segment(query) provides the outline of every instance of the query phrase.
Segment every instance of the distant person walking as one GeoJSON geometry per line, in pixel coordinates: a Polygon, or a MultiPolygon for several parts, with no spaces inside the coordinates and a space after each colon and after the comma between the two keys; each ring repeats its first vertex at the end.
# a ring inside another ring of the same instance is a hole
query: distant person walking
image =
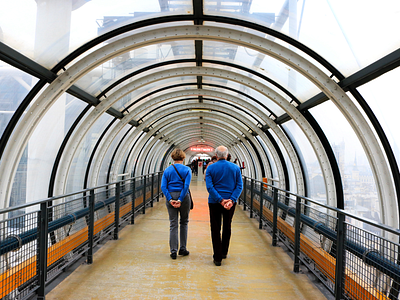
{"type": "Polygon", "coordinates": [[[209,193],[208,201],[210,218],[212,244],[213,246],[213,261],[216,266],[221,266],[222,259],[227,258],[231,234],[231,224],[235,209],[237,200],[242,191],[243,185],[240,169],[237,165],[227,161],[228,153],[227,147],[222,146],[218,146],[215,151],[218,161],[208,166],[206,173],[206,186],[209,193]],[[223,218],[222,239],[221,236],[221,218],[223,218]]]}
{"type": "Polygon", "coordinates": [[[164,171],[161,183],[161,188],[166,198],[166,204],[169,216],[170,224],[170,234],[169,238],[170,248],[170,255],[172,259],[177,259],[177,254],[185,256],[189,255],[189,252],[186,247],[187,245],[187,240],[189,216],[190,208],[191,204],[188,192],[192,176],[191,169],[182,163],[186,156],[184,152],[180,149],[175,149],[171,154],[172,159],[174,160],[174,164],[170,166],[164,171]],[[178,250],[178,220],[180,214],[180,242],[179,253],[178,250]],[[184,184],[181,178],[181,176],[184,180],[184,184]]]}

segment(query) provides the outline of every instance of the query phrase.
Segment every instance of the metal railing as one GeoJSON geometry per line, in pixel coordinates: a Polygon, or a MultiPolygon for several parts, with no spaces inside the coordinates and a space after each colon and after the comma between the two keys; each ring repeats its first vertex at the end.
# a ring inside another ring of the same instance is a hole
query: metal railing
{"type": "Polygon", "coordinates": [[[400,257],[399,230],[352,214],[340,209],[322,204],[317,201],[283,190],[267,183],[243,176],[243,191],[238,203],[244,205],[244,210],[250,209],[250,217],[258,216],[260,229],[265,228],[272,233],[272,245],[277,247],[278,241],[283,243],[294,255],[294,272],[299,272],[301,262],[321,280],[337,299],[398,299],[400,284],[400,257]]]}
{"type": "Polygon", "coordinates": [[[145,213],[147,206],[153,207],[153,201],[159,201],[162,171],[152,174],[144,175],[60,196],[0,210],[0,299],[26,299],[32,297],[36,293],[38,299],[45,299],[45,285],[54,279],[70,265],[85,255],[88,264],[93,263],[93,248],[106,238],[118,239],[119,227],[125,223],[134,224],[135,216],[139,213],[145,213]]]}

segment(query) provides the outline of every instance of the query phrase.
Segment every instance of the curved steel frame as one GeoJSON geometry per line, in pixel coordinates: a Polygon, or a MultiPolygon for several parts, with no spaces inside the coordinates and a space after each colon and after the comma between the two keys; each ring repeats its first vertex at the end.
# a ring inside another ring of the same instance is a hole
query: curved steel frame
{"type": "MultiPolygon", "coordinates": [[[[201,15],[202,19],[205,20],[223,22],[232,23],[233,19],[234,23],[243,26],[249,27],[278,37],[286,41],[304,51],[309,54],[320,62],[322,61],[323,65],[329,69],[334,71],[335,76],[342,80],[343,78],[332,66],[328,64],[320,57],[307,48],[303,45],[292,39],[282,34],[269,29],[257,24],[241,20],[238,20],[230,18],[213,16],[207,16],[201,15]]],[[[384,160],[381,156],[375,163],[374,159],[373,154],[381,154],[377,146],[373,151],[366,149],[367,156],[370,160],[375,176],[378,180],[377,181],[378,188],[380,188],[380,183],[384,184],[382,189],[379,195],[381,196],[388,190],[387,196],[394,196],[389,192],[393,190],[390,187],[390,181],[379,180],[380,171],[385,171],[378,167],[379,163],[384,164],[384,160]]],[[[101,37],[95,41],[90,42],[90,43],[84,47],[81,47],[78,52],[80,51],[85,52],[82,50],[86,47],[92,48],[88,45],[93,45],[100,40],[105,38],[117,35],[125,30],[129,30],[133,28],[139,28],[136,26],[145,26],[150,23],[147,19],[146,21],[139,23],[135,24],[131,24],[125,28],[121,28],[114,32],[101,37]]],[[[368,148],[368,139],[372,140],[371,136],[367,135],[367,139],[361,144],[367,148],[368,148]]],[[[388,151],[391,152],[388,154],[390,162],[389,161],[393,172],[393,160],[395,163],[394,156],[393,158],[389,155],[392,151],[388,151]]],[[[176,20],[186,20],[188,16],[174,16],[176,20]]],[[[164,18],[157,19],[157,23],[166,22],[165,16],[164,18]]],[[[385,148],[386,153],[388,152],[387,147],[391,148],[387,143],[383,143],[385,148]]],[[[68,57],[77,57],[77,52],[76,52],[68,57]]],[[[358,134],[359,138],[362,138],[362,132],[358,134]]],[[[395,183],[397,191],[398,184],[397,180],[395,183]]],[[[354,124],[353,128],[356,130],[357,124],[354,124]]],[[[382,139],[381,134],[379,134],[380,138],[382,139]]],[[[366,128],[362,128],[365,132],[366,128]]],[[[377,122],[374,122],[375,127],[377,122]]],[[[380,197],[381,201],[382,203],[382,197],[380,197]]],[[[66,61],[64,60],[61,65],[66,61]]],[[[154,20],[150,21],[154,23],[154,20]]],[[[13,172],[11,178],[14,174],[13,172]]],[[[68,62],[68,58],[66,59],[68,62]]]]}

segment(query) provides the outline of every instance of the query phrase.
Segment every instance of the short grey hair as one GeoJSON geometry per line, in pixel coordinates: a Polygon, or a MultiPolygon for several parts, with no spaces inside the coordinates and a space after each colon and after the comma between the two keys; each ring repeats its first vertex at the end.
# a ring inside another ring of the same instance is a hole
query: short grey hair
{"type": "Polygon", "coordinates": [[[227,148],[223,146],[220,146],[215,149],[215,153],[218,159],[219,158],[227,158],[228,154],[228,150],[227,148]]]}

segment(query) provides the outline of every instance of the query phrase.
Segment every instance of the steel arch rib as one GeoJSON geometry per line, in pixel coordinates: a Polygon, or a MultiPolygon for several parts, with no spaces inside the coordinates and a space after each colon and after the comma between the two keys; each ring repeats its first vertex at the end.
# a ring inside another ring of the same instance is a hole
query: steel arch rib
{"type": "MultiPolygon", "coordinates": [[[[97,50],[85,57],[59,76],[44,92],[30,109],[27,115],[15,131],[15,139],[7,146],[5,159],[3,159],[0,168],[1,178],[8,178],[0,181],[1,201],[4,205],[9,196],[11,188],[11,179],[15,175],[17,164],[21,157],[23,149],[37,124],[55,100],[80,77],[96,66],[112,57],[130,50],[138,45],[142,46],[169,40],[199,39],[220,40],[248,47],[275,58],[287,64],[305,76],[322,90],[339,108],[352,126],[365,150],[375,177],[380,201],[382,208],[382,216],[386,224],[397,226],[398,217],[395,211],[390,207],[397,206],[397,201],[383,201],[383,199],[395,199],[392,180],[384,156],[372,131],[357,108],[339,86],[325,74],[301,56],[283,47],[276,43],[245,32],[209,26],[178,26],[150,31],[116,41],[97,50]]],[[[335,189],[329,169],[328,161],[324,159],[322,167],[324,174],[328,181],[328,202],[332,202],[335,194],[331,192],[335,189]]],[[[304,129],[303,118],[294,113],[293,118],[304,129]]],[[[322,151],[317,151],[319,160],[322,151]]]]}
{"type": "MultiPolygon", "coordinates": [[[[170,132],[173,131],[178,135],[182,134],[186,134],[184,130],[179,131],[175,131],[175,128],[173,127],[166,130],[163,133],[168,137],[170,132]]],[[[229,133],[229,131],[230,127],[227,126],[222,123],[221,123],[217,125],[225,130],[225,131],[229,133]]],[[[245,144],[247,144],[247,142],[243,137],[239,135],[240,140],[245,144]]],[[[142,162],[143,164],[143,159],[140,160],[138,156],[137,165],[141,165],[142,162]]],[[[144,151],[147,148],[151,147],[152,143],[145,145],[144,151]]],[[[197,130],[198,130],[198,127],[196,123],[193,128],[197,130]]],[[[132,163],[128,169],[133,169],[133,165],[132,163]]],[[[191,121],[186,121],[190,123],[188,124],[193,124],[193,122],[191,121]]],[[[138,147],[137,150],[138,152],[140,149],[140,147],[138,147]]],[[[257,172],[258,174],[260,171],[260,169],[258,169],[257,172]]],[[[173,141],[177,141],[177,139],[173,139],[173,141]]],[[[253,156],[256,157],[255,153],[251,153],[255,155],[253,156]]],[[[135,160],[131,160],[133,164],[133,162],[135,160]]],[[[240,130],[237,131],[240,132],[240,130]]]]}
{"type": "MultiPolygon", "coordinates": [[[[198,127],[197,123],[192,120],[188,120],[190,121],[185,121],[178,124],[175,126],[184,127],[177,131],[174,126],[168,126],[162,133],[167,136],[173,136],[172,140],[176,141],[178,139],[174,136],[186,135],[189,128],[192,128],[198,131],[198,127]],[[188,123],[192,126],[185,127],[188,123]],[[169,135],[169,131],[171,134],[169,135]]],[[[223,123],[215,121],[210,121],[206,124],[209,126],[204,126],[205,124],[202,125],[206,128],[210,126],[207,124],[215,125],[219,128],[223,128],[229,131],[230,127],[223,123]]],[[[249,145],[249,147],[252,151],[254,155],[253,161],[255,162],[257,172],[256,173],[261,181],[261,171],[260,166],[256,160],[255,149],[249,145]]],[[[248,133],[245,133],[246,137],[251,140],[255,138],[248,133]]],[[[138,161],[137,165],[145,164],[145,162],[142,157],[142,159],[138,161]]],[[[230,125],[235,127],[240,134],[240,127],[233,124],[230,125]]],[[[240,139],[248,144],[246,140],[239,135],[240,139]]],[[[261,151],[260,147],[258,147],[257,151],[261,151]]],[[[150,147],[150,143],[147,147],[148,148],[150,147]]],[[[265,156],[262,158],[266,159],[265,156]]]]}
{"type": "MultiPolygon", "coordinates": [[[[208,91],[198,90],[184,90],[183,93],[185,95],[200,95],[198,94],[211,96],[229,100],[241,106],[249,109],[259,116],[260,119],[267,120],[267,122],[272,128],[278,136],[278,137],[286,137],[282,132],[280,128],[273,121],[269,119],[267,115],[260,110],[256,108],[254,108],[248,103],[241,99],[230,95],[226,95],[219,92],[208,91]]],[[[113,132],[109,134],[108,138],[104,145],[104,148],[108,148],[108,144],[110,144],[113,139],[123,127],[126,124],[130,121],[133,116],[135,112],[131,112],[131,113],[125,116],[118,125],[113,128],[113,132]]],[[[178,96],[182,96],[182,92],[174,92],[173,93],[169,93],[159,97],[154,98],[146,103],[146,107],[153,107],[163,99],[164,100],[173,98],[178,96]]],[[[286,148],[295,170],[299,168],[295,166],[299,164],[296,160],[297,157],[293,157],[292,152],[294,151],[289,148],[286,148]]],[[[94,162],[94,166],[98,168],[98,165],[102,160],[103,155],[102,154],[107,150],[102,148],[99,152],[98,158],[96,162],[94,162]]],[[[280,140],[284,145],[291,144],[287,139],[283,138],[280,140]]],[[[251,122],[245,122],[255,131],[259,130],[257,126],[251,126],[251,122]]],[[[258,132],[259,136],[264,138],[264,133],[258,132]]],[[[297,182],[302,182],[302,178],[297,178],[297,182]]],[[[140,111],[140,106],[136,109],[140,111]]],[[[148,122],[146,122],[146,126],[148,126],[148,122]]],[[[269,149],[273,149],[272,145],[269,149]]],[[[193,115],[194,117],[199,115],[193,115]]]]}
{"type": "MultiPolygon", "coordinates": [[[[161,112],[152,119],[157,119],[162,115],[182,109],[201,108],[209,109],[214,108],[215,110],[215,106],[209,105],[204,103],[200,104],[196,103],[198,104],[188,104],[181,106],[168,109],[161,112]]],[[[116,160],[116,166],[118,166],[121,162],[121,161],[124,151],[126,151],[126,148],[121,147],[122,149],[116,160]]],[[[132,134],[133,135],[134,135],[136,130],[137,132],[141,131],[141,126],[145,126],[143,122],[132,134]]],[[[182,118],[182,113],[175,118],[182,118]]],[[[279,163],[279,159],[277,162],[278,168],[279,170],[280,161],[279,163]]],[[[265,140],[266,143],[269,144],[269,140],[265,140]]],[[[275,151],[272,147],[272,153],[275,153],[275,151]]],[[[153,121],[154,120],[148,120],[149,123],[153,121]]],[[[125,143],[130,143],[128,139],[125,143]]],[[[260,130],[259,135],[263,134],[260,130]]],[[[283,172],[278,175],[282,176],[283,172]]],[[[234,114],[234,111],[230,113],[234,114]]],[[[189,116],[194,116],[190,114],[189,114],[189,116]]],[[[275,158],[278,158],[277,154],[275,158]]],[[[259,130],[258,128],[254,130],[259,130]]],[[[176,125],[179,126],[179,124],[176,125]]]]}

